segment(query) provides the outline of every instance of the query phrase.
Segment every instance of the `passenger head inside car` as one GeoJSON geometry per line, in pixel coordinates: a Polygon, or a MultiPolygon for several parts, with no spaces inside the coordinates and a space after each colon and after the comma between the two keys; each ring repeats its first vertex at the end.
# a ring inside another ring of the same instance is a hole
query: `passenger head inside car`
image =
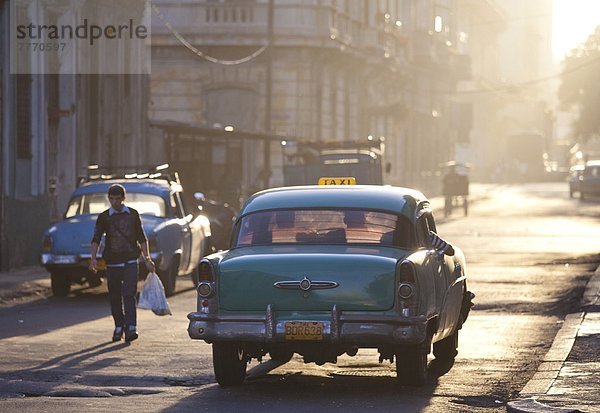
{"type": "Polygon", "coordinates": [[[272,235],[269,229],[269,223],[271,216],[267,213],[259,213],[248,216],[247,224],[249,233],[252,233],[252,244],[267,244],[272,242],[272,235]]]}
{"type": "Polygon", "coordinates": [[[290,210],[286,210],[282,211],[275,211],[275,221],[277,229],[287,229],[295,227],[295,212],[290,210]]]}
{"type": "Polygon", "coordinates": [[[366,221],[365,213],[362,211],[350,210],[344,211],[344,222],[348,228],[364,228],[366,221]]]}

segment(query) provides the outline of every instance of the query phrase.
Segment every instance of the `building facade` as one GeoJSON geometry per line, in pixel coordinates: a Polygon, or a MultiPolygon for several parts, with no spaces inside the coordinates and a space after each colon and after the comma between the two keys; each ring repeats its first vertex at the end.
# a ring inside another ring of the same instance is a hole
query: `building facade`
{"type": "Polygon", "coordinates": [[[516,154],[510,150],[509,142],[519,135],[538,135],[544,138],[548,150],[553,139],[553,115],[550,109],[555,91],[551,78],[554,73],[551,51],[552,13],[552,0],[535,0],[524,2],[513,0],[491,1],[477,1],[463,0],[461,4],[472,12],[462,16],[467,18],[463,25],[469,34],[468,52],[472,57],[473,81],[462,85],[462,100],[470,101],[474,109],[471,145],[464,156],[474,163],[473,174],[476,179],[501,181],[515,176],[516,165],[514,158],[516,154]]]}
{"type": "MultiPolygon", "coordinates": [[[[385,138],[386,183],[419,187],[430,192],[437,185],[439,164],[453,157],[454,142],[466,134],[465,127],[458,119],[467,108],[449,96],[459,82],[470,77],[469,59],[459,51],[455,0],[388,0],[312,0],[198,1],[182,3],[170,0],[154,1],[149,117],[152,123],[178,122],[212,128],[230,127],[235,130],[280,135],[282,140],[299,139],[335,141],[366,140],[369,135],[385,138]]],[[[222,156],[224,174],[217,182],[227,182],[227,174],[237,167],[241,196],[261,187],[282,185],[281,147],[272,141],[267,150],[255,142],[240,143],[242,155],[231,157],[242,164],[226,167],[226,156],[222,156]]],[[[202,177],[197,175],[198,186],[203,186],[202,177]]],[[[223,140],[233,136],[223,133],[223,140]]]]}
{"type": "MultiPolygon", "coordinates": [[[[106,75],[78,74],[78,59],[58,62],[64,73],[50,74],[12,74],[10,70],[10,9],[8,1],[0,1],[0,137],[0,269],[4,269],[37,264],[41,250],[41,236],[44,228],[61,217],[71,194],[89,164],[114,165],[136,165],[153,163],[147,133],[146,103],[147,99],[147,75],[106,75]]],[[[70,5],[58,2],[55,7],[44,9],[43,21],[78,24],[77,1],[70,5]]],[[[118,61],[116,56],[103,56],[99,50],[97,58],[118,61]]],[[[102,15],[109,21],[114,17],[105,11],[102,15]]],[[[24,9],[19,13],[31,13],[32,9],[24,9]]]]}

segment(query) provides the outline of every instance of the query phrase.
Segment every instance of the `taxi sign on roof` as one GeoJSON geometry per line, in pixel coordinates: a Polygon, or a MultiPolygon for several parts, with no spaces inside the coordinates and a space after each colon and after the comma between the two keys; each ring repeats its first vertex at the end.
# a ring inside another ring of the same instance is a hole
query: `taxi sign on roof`
{"type": "Polygon", "coordinates": [[[353,177],[321,177],[320,179],[319,177],[318,185],[356,185],[356,179],[353,177]]]}

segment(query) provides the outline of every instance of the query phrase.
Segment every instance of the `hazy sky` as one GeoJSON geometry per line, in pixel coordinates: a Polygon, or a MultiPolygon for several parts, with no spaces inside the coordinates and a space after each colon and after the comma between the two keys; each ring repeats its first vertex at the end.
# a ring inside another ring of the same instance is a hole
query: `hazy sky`
{"type": "Polygon", "coordinates": [[[593,32],[596,26],[600,25],[600,0],[553,0],[553,52],[555,59],[561,60],[568,50],[585,41],[589,35],[593,32]]]}

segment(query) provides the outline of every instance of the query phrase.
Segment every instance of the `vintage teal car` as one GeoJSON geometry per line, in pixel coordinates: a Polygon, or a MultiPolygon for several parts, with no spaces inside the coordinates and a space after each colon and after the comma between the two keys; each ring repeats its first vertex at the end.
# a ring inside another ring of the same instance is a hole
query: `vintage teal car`
{"type": "Polygon", "coordinates": [[[249,198],[243,207],[234,226],[231,249],[206,256],[200,263],[197,310],[189,314],[189,336],[212,344],[215,377],[220,385],[239,385],[244,381],[247,364],[252,358],[260,359],[268,353],[272,359],[286,363],[296,352],[308,363],[334,362],[343,354],[355,355],[359,348],[377,348],[381,360],[396,361],[397,378],[404,385],[424,385],[427,372],[427,356],[432,350],[436,358],[451,362],[457,353],[458,334],[469,312],[473,295],[467,290],[464,256],[460,249],[451,246],[435,235],[436,228],[429,201],[418,191],[398,187],[358,186],[305,186],[278,188],[260,192],[249,198]]]}

